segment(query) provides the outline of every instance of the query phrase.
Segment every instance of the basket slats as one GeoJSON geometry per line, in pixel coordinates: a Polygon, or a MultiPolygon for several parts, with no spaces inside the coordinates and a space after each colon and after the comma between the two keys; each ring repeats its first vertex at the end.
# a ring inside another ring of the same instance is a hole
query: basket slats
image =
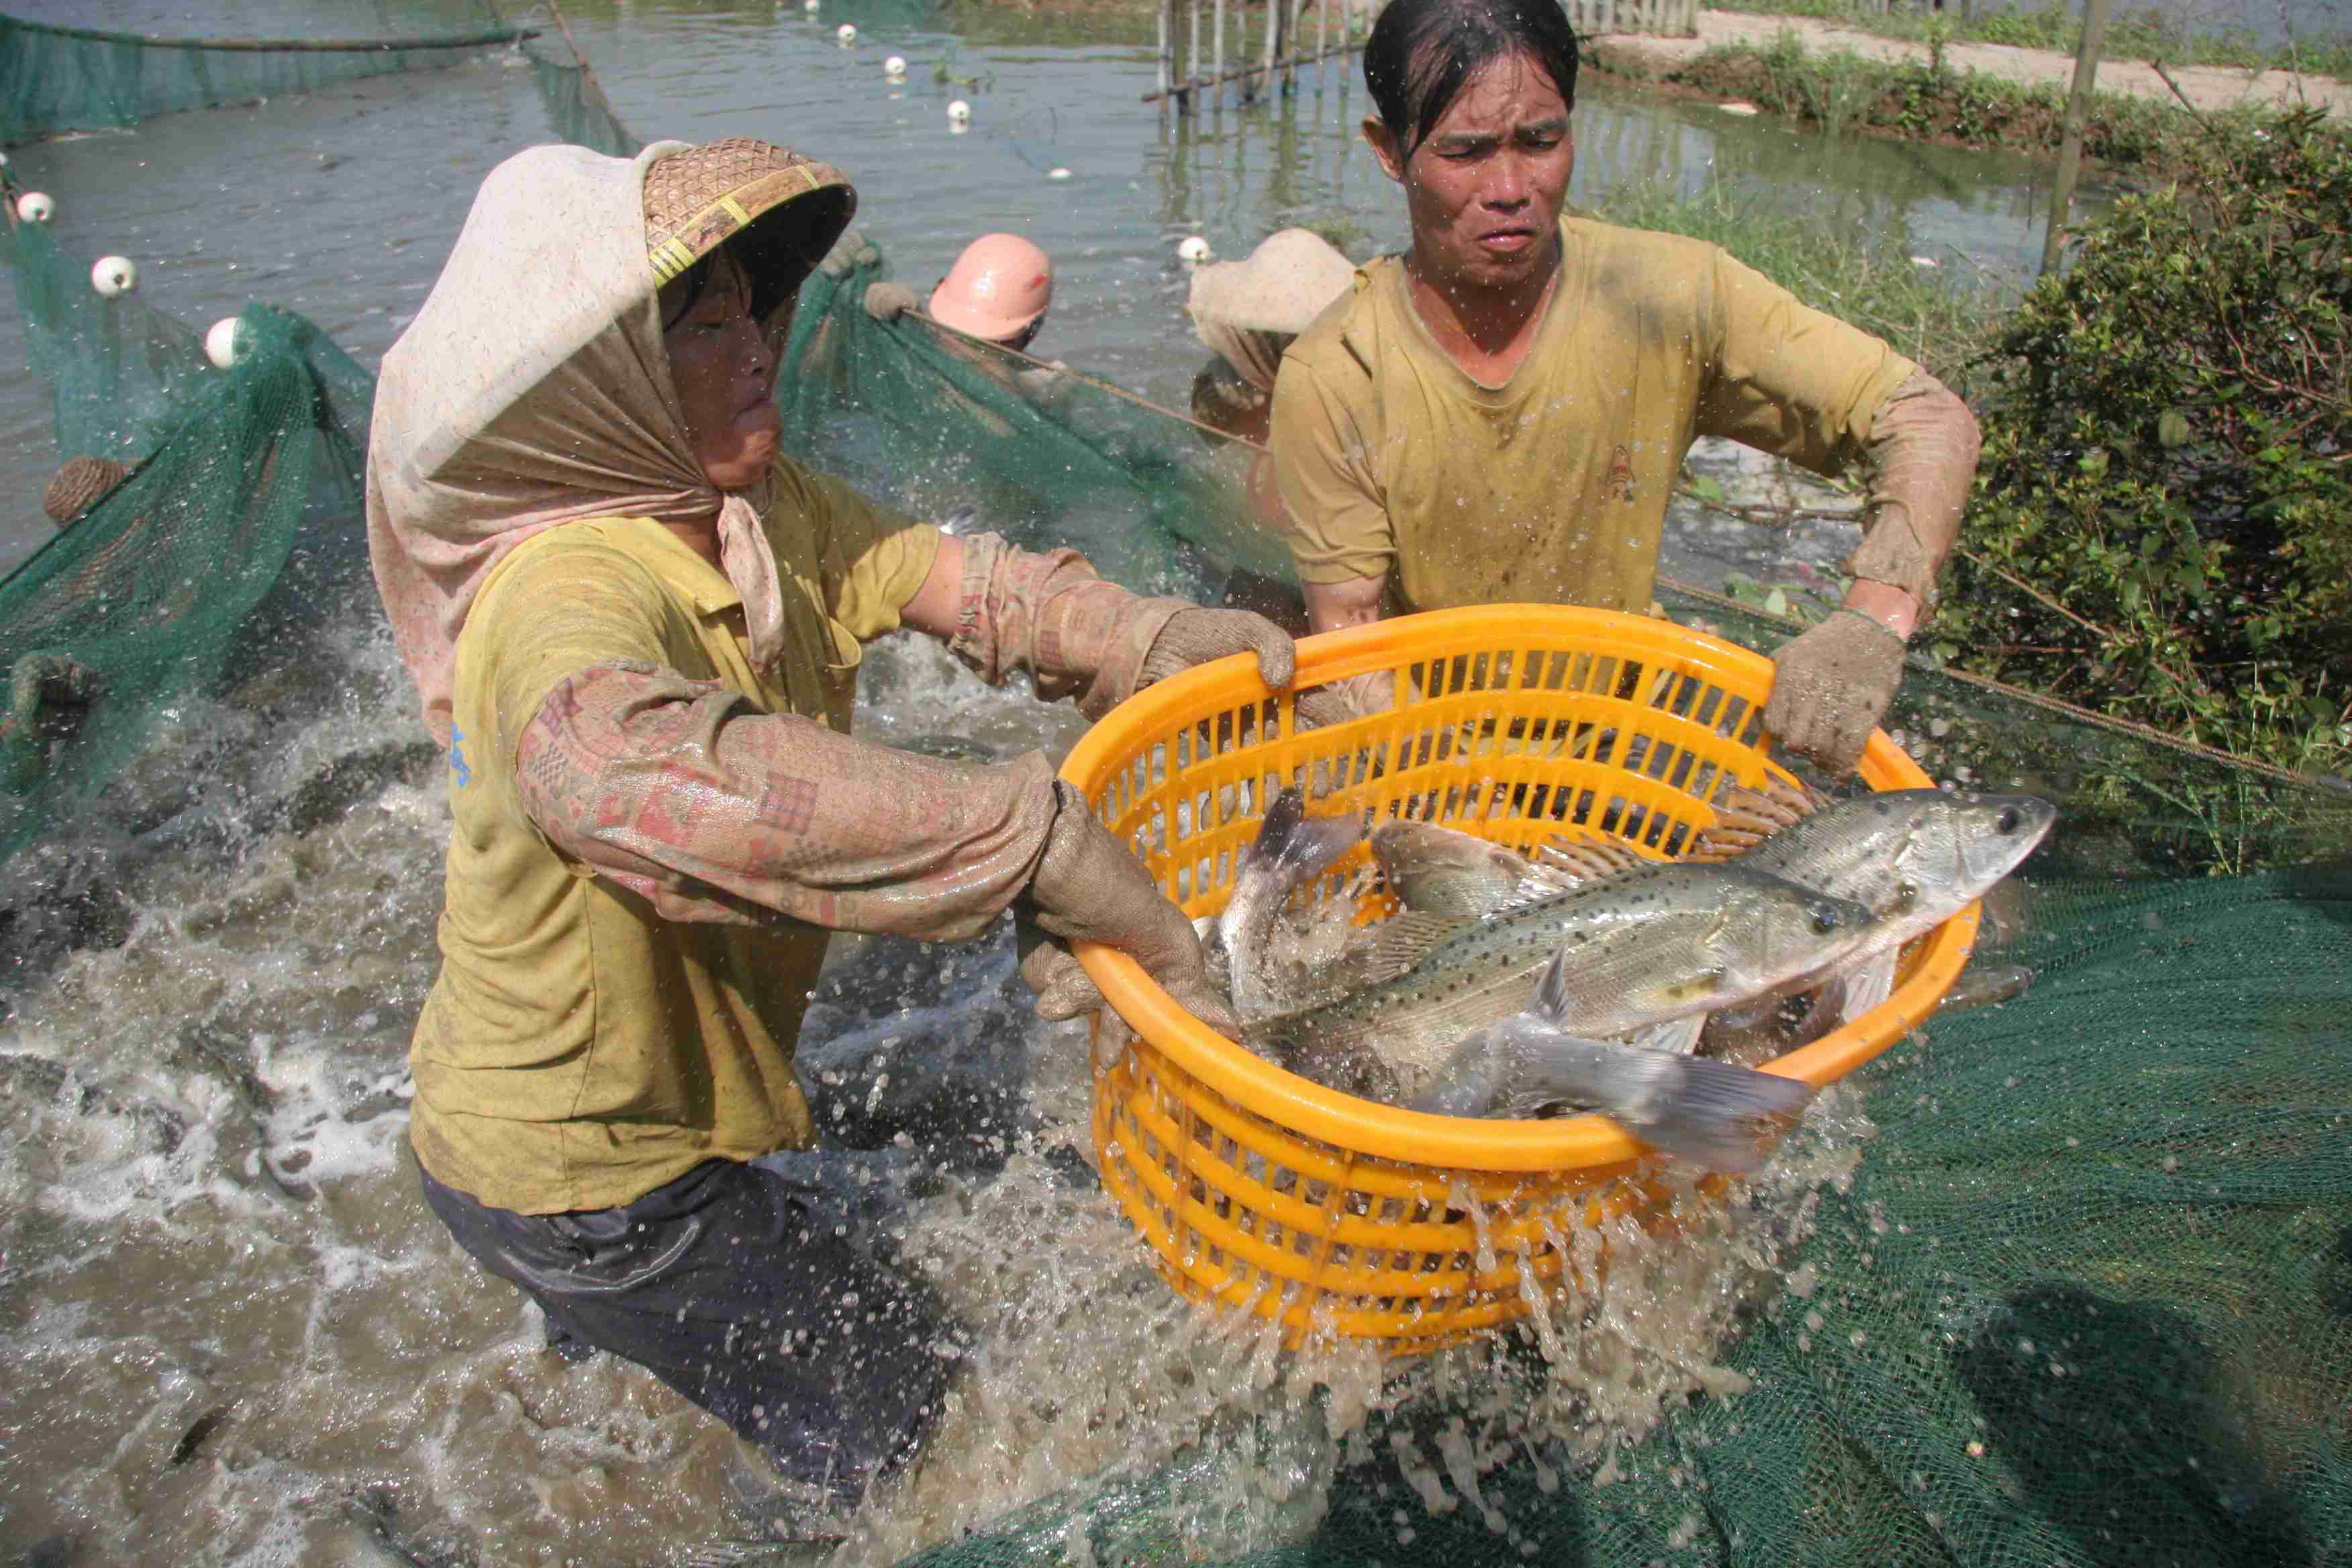
{"type": "MultiPolygon", "coordinates": [[[[1410,616],[1299,643],[1301,688],[1381,669],[1402,675],[1410,695],[1396,711],[1300,732],[1290,693],[1267,693],[1247,656],[1205,666],[1150,688],[1101,721],[1074,750],[1062,772],[1192,916],[1215,913],[1276,791],[1301,783],[1328,809],[1436,821],[1526,851],[1570,826],[1612,834],[1654,858],[1685,855],[1716,817],[1711,803],[1727,788],[1785,775],[1767,758],[1760,717],[1773,667],[1759,656],[1657,619],[1559,606],[1502,605],[1410,616]]],[[[1318,1335],[1369,1341],[1405,1355],[1516,1320],[1564,1273],[1584,1285],[1607,1263],[1606,1227],[1632,1220],[1655,1234],[1671,1231],[1725,1186],[1719,1176],[1673,1186],[1644,1174],[1643,1148],[1603,1118],[1469,1122],[1375,1106],[1293,1078],[1186,1016],[1122,953],[1082,947],[1079,956],[1122,1022],[1097,1021],[1094,1131],[1103,1180],[1181,1293],[1279,1321],[1289,1342],[1318,1335]]],[[[1928,1014],[1965,962],[1977,927],[1972,908],[1917,943],[1885,1006],[1766,1068],[1822,1085],[1872,1058],[1928,1014]]],[[[1874,736],[1860,772],[1874,789],[1923,787],[1927,779],[1884,734],[1874,736]]],[[[1390,913],[1394,900],[1365,879],[1360,847],[1333,867],[1317,894],[1356,890],[1360,921],[1390,913]]]]}

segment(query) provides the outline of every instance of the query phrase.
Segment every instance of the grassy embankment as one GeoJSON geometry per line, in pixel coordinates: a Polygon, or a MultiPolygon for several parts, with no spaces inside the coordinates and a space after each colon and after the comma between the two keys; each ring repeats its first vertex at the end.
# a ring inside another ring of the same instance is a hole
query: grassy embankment
{"type": "MultiPolygon", "coordinates": [[[[2020,84],[1978,72],[1954,69],[1937,48],[1925,60],[1879,62],[1844,52],[1811,53],[1792,31],[1762,47],[1720,47],[1664,71],[1637,54],[1601,38],[1588,48],[1589,64],[1604,72],[1727,100],[1740,100],[1836,133],[1849,132],[2018,152],[2055,154],[2060,143],[2065,97],[2063,88],[2020,84]]],[[[2156,100],[2097,93],[2085,131],[2085,156],[2117,172],[2164,174],[2174,171],[2188,123],[2182,110],[2156,100]]],[[[2278,120],[2275,113],[2250,107],[2210,118],[2249,127],[2278,120]]]]}
{"type": "MultiPolygon", "coordinates": [[[[2027,11],[2012,5],[1964,16],[1952,11],[1877,10],[1845,0],[1709,0],[1712,9],[1818,19],[1841,27],[1916,43],[1983,43],[2074,54],[2079,47],[2082,23],[2062,5],[2027,11]]],[[[2159,62],[2170,67],[2212,66],[2289,71],[2352,79],[2352,37],[2295,42],[2266,48],[2242,30],[2190,35],[2156,14],[2142,12],[2112,16],[2102,46],[2105,58],[2159,62]]]]}

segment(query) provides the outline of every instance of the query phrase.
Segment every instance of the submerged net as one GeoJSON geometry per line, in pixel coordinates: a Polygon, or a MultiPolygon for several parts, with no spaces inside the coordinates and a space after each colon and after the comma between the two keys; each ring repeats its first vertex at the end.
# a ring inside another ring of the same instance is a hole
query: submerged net
{"type": "MultiPolygon", "coordinates": [[[[267,39],[171,39],[24,21],[0,15],[0,143],[57,132],[130,126],[173,111],[246,103],[372,76],[408,70],[446,68],[470,50],[516,41],[519,30],[501,23],[487,0],[448,0],[444,4],[403,6],[403,26],[416,29],[403,37],[284,37],[267,39]]],[[[336,16],[331,8],[309,7],[303,15],[313,27],[330,26],[336,16]]],[[[375,30],[358,18],[362,36],[375,30]]]]}
{"type": "MultiPolygon", "coordinates": [[[[8,708],[0,717],[0,853],[11,852],[62,814],[88,805],[150,738],[173,699],[215,690],[226,675],[268,663],[257,646],[281,636],[327,584],[356,578],[361,468],[373,381],[310,323],[289,312],[257,305],[239,317],[245,353],[231,369],[174,383],[174,404],[123,423],[117,441],[103,447],[140,463],[132,476],[0,583],[0,670],[6,670],[8,708]]],[[[93,351],[76,368],[94,379],[133,372],[93,351]]]]}

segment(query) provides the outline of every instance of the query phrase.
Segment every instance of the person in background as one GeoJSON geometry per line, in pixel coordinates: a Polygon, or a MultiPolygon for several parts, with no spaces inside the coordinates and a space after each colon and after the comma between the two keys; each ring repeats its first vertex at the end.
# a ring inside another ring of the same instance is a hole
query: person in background
{"type": "Polygon", "coordinates": [[[1010,233],[991,233],[971,241],[926,300],[903,284],[882,280],[867,287],[864,305],[874,318],[889,322],[918,308],[936,322],[1002,348],[1027,353],[1043,327],[1053,299],[1053,268],[1049,256],[1033,242],[1010,233]]]}
{"type": "Polygon", "coordinates": [[[92,510],[132,475],[133,468],[119,461],[90,456],[76,456],[60,466],[45,489],[42,504],[45,514],[55,528],[65,530],[92,510]]]}
{"type": "MultiPolygon", "coordinates": [[[[1288,228],[1266,237],[1244,261],[1202,265],[1192,275],[1186,306],[1197,335],[1214,355],[1195,377],[1192,396],[1192,416],[1202,423],[1263,447],[1267,441],[1274,389],[1280,360],[1294,340],[1327,308],[1348,291],[1355,274],[1354,265],[1328,241],[1305,228],[1288,228]]],[[[1245,484],[1251,510],[1261,525],[1282,532],[1283,515],[1270,458],[1262,452],[1250,463],[1245,484]]]]}
{"type": "Polygon", "coordinates": [[[1100,1003],[1063,943],[1097,941],[1129,952],[1193,1013],[1231,1030],[1184,913],[1038,752],[1000,765],[941,760],[850,735],[861,644],[902,626],[933,636],[992,684],[1025,669],[1042,700],[1071,695],[1088,716],[1192,664],[1251,650],[1269,683],[1289,683],[1290,640],[1259,617],[1139,596],[1101,580],[1075,552],[1024,552],[990,532],[954,536],[878,506],[782,452],[774,384],[799,287],[852,218],[856,195],[839,171],[762,142],[656,142],[631,161],[562,145],[523,151],[489,174],[427,301],[383,361],[366,469],[370,555],[399,649],[446,754],[452,818],[437,974],[414,1034],[412,1144],[426,1204],[480,1265],[537,1300],[555,1338],[611,1351],[647,1368],[762,1450],[810,1513],[832,1515],[914,1454],[941,1410],[958,1334],[929,1290],[864,1229],[839,1227],[782,1152],[807,1148],[814,1132],[792,1057],[830,930],[968,940],[1013,910],[1041,1015],[1066,1018],[1100,1003]]]}
{"type": "MultiPolygon", "coordinates": [[[[1939,569],[1955,542],[1979,447],[1976,422],[1956,395],[1877,338],[1811,308],[1710,244],[1561,216],[1572,167],[1577,39],[1557,0],[1391,0],[1368,40],[1363,69],[1376,110],[1362,128],[1385,172],[1404,190],[1411,248],[1361,268],[1344,303],[1326,313],[1283,356],[1270,420],[1276,478],[1315,630],[1362,623],[1391,614],[1480,603],[1544,601],[1641,611],[1650,605],[1667,500],[1691,441],[1701,434],[1734,439],[1825,475],[1859,468],[1869,484],[1864,534],[1843,608],[1782,647],[1764,724],[1785,745],[1835,775],[1848,772],[1899,687],[1906,641],[1927,612],[1939,569]]],[[[1358,706],[1382,706],[1393,695],[1359,679],[1358,706]]]]}

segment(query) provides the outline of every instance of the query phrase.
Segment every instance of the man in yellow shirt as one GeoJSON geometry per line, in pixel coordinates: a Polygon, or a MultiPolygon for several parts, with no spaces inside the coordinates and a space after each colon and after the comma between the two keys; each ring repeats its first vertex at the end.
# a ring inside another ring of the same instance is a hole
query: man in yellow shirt
{"type": "Polygon", "coordinates": [[[1812,309],[1713,246],[1560,216],[1575,153],[1570,125],[1578,46],[1557,0],[1392,0],[1366,47],[1365,75],[1378,111],[1363,131],[1409,202],[1412,248],[1360,268],[1350,290],[1289,348],[1276,381],[1270,445],[1316,630],[1425,609],[1524,599],[1642,611],[1649,605],[1668,495],[1693,438],[1732,437],[1826,475],[1860,463],[1872,479],[1870,510],[1844,608],[1781,649],[1766,727],[1834,773],[1849,770],[1900,681],[1904,649],[1955,538],[1978,447],[1974,420],[1953,394],[1875,338],[1812,309]]]}
{"type": "Polygon", "coordinates": [[[1042,699],[1071,695],[1089,715],[1190,664],[1250,649],[1271,682],[1289,680],[1289,639],[1258,617],[1128,594],[1067,551],[1031,554],[984,532],[959,538],[887,510],[782,455],[774,387],[798,285],[850,220],[855,195],[837,171],[764,143],[736,138],[699,147],[661,142],[630,161],[552,145],[527,150],[492,171],[424,309],[385,358],[370,437],[370,553],[396,640],[447,755],[452,821],[437,977],[415,1033],[412,1140],[427,1203],[481,1266],[531,1294],[556,1336],[635,1360],[766,1451],[811,1510],[828,1510],[908,1457],[936,1415],[957,1347],[955,1327],[872,1235],[838,1228],[782,1154],[809,1145],[810,1112],[793,1069],[793,1041],[831,930],[964,939],[1013,910],[1043,1016],[1066,1017],[1098,1001],[1061,942],[1096,940],[1125,950],[1193,1012],[1230,1026],[1183,914],[1039,753],[988,766],[903,752],[848,734],[861,643],[902,626],[934,635],[991,683],[1026,669],[1042,699]]]}

